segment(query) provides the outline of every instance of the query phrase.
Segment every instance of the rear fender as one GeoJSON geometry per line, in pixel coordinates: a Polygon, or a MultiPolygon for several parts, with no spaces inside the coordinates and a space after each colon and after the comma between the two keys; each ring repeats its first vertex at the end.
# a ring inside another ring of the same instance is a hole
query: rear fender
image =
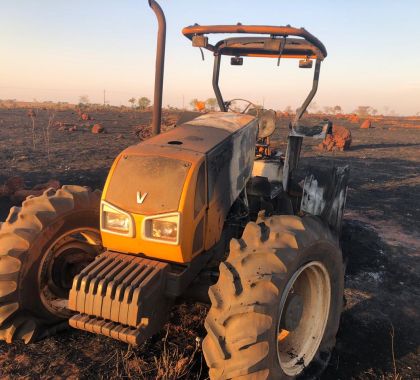
{"type": "Polygon", "coordinates": [[[338,236],[340,234],[343,215],[345,206],[347,191],[347,187],[350,171],[348,166],[342,167],[334,167],[330,175],[323,176],[311,174],[305,177],[303,187],[303,191],[301,203],[301,211],[310,214],[319,216],[338,236]]]}

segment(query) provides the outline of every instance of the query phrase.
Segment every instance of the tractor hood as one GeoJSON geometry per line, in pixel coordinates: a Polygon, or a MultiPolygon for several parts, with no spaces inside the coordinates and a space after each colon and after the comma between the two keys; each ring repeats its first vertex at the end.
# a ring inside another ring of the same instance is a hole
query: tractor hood
{"type": "Polygon", "coordinates": [[[177,211],[179,204],[182,191],[191,163],[178,159],[156,155],[147,156],[137,155],[123,155],[119,161],[118,166],[110,180],[107,191],[106,200],[121,209],[133,213],[137,213],[145,215],[167,213],[177,211]]]}
{"type": "MultiPolygon", "coordinates": [[[[255,120],[254,116],[231,113],[212,112],[198,117],[180,126],[126,149],[117,159],[109,176],[104,199],[111,204],[125,211],[144,215],[159,214],[178,211],[182,192],[189,170],[197,166],[207,154],[219,146],[246,125],[255,120]]],[[[229,163],[236,180],[240,170],[239,165],[244,166],[245,161],[253,160],[253,156],[240,156],[248,150],[243,145],[239,148],[237,159],[229,163]]],[[[247,138],[249,144],[253,145],[254,136],[247,138]]],[[[229,144],[228,148],[233,149],[229,144]]]]}
{"type": "Polygon", "coordinates": [[[245,186],[251,175],[253,163],[258,123],[254,116],[222,112],[206,114],[161,134],[126,149],[117,157],[111,169],[103,191],[101,209],[101,233],[104,246],[113,251],[132,253],[182,263],[189,262],[194,257],[219,241],[225,218],[231,206],[245,186]]]}

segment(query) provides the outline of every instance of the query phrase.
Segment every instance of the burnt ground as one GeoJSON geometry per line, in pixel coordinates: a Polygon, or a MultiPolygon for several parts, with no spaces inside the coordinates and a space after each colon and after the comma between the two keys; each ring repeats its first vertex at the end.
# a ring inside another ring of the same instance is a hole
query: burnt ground
{"type": "MultiPolygon", "coordinates": [[[[335,123],[350,128],[353,137],[352,148],[346,152],[319,152],[313,148],[319,141],[305,140],[302,164],[325,168],[334,165],[350,164],[351,176],[342,239],[342,248],[347,261],[346,284],[346,304],[334,354],[323,379],[362,379],[393,378],[420,379],[420,347],[419,316],[420,294],[420,230],[420,179],[419,175],[420,149],[420,121],[403,118],[382,118],[373,123],[374,128],[364,130],[344,119],[333,119],[335,123]]],[[[181,304],[173,309],[170,320],[161,333],[137,348],[128,348],[125,344],[80,331],[68,330],[35,344],[25,345],[21,343],[10,345],[0,342],[0,378],[168,378],[207,379],[207,370],[201,354],[200,342],[204,335],[203,321],[207,308],[199,304],[181,304]]],[[[35,149],[33,143],[31,121],[24,109],[7,110],[0,109],[0,184],[13,175],[23,176],[28,187],[56,178],[64,184],[71,183],[101,188],[113,159],[123,148],[139,140],[133,132],[135,125],[149,122],[150,114],[133,111],[101,110],[90,112],[96,121],[80,123],[77,113],[71,110],[61,111],[39,110],[35,119],[35,149]],[[76,123],[79,127],[76,132],[60,131],[55,127],[47,128],[48,118],[53,112],[57,121],[76,123]],[[99,122],[108,130],[105,134],[93,135],[85,124],[99,122]],[[45,144],[45,135],[49,135],[49,143],[45,144]]],[[[275,142],[280,149],[285,149],[287,118],[279,120],[280,131],[275,142]]],[[[11,203],[7,198],[0,198],[0,220],[4,220],[11,203]]]]}

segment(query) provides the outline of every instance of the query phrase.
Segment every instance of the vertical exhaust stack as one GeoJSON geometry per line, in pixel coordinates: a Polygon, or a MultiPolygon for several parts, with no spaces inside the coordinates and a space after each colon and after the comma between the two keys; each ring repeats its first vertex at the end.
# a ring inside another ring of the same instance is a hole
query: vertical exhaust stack
{"type": "Polygon", "coordinates": [[[164,67],[165,53],[166,31],[166,19],[163,10],[155,0],[148,0],[149,5],[155,14],[158,22],[158,34],[157,39],[156,60],[155,77],[154,98],[153,106],[152,129],[152,134],[157,136],[160,132],[162,113],[162,99],[163,87],[164,67]]]}

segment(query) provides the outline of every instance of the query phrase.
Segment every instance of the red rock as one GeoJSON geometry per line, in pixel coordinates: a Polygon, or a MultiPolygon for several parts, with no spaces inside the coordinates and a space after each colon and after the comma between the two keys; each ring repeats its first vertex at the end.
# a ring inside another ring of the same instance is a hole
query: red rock
{"type": "Polygon", "coordinates": [[[102,133],[105,131],[104,127],[100,124],[96,124],[92,127],[91,131],[93,134],[97,134],[102,133]]]}
{"type": "Polygon", "coordinates": [[[350,147],[352,139],[350,131],[346,128],[342,126],[333,126],[331,135],[327,135],[323,142],[318,146],[320,149],[328,151],[340,150],[341,151],[348,150],[350,147]]]}
{"type": "Polygon", "coordinates": [[[367,120],[364,121],[360,126],[361,129],[368,129],[372,127],[372,125],[371,121],[367,119],[367,120]]]}
{"type": "Polygon", "coordinates": [[[357,115],[353,114],[350,114],[348,118],[350,122],[354,123],[358,123],[359,121],[359,117],[357,115]]]}

